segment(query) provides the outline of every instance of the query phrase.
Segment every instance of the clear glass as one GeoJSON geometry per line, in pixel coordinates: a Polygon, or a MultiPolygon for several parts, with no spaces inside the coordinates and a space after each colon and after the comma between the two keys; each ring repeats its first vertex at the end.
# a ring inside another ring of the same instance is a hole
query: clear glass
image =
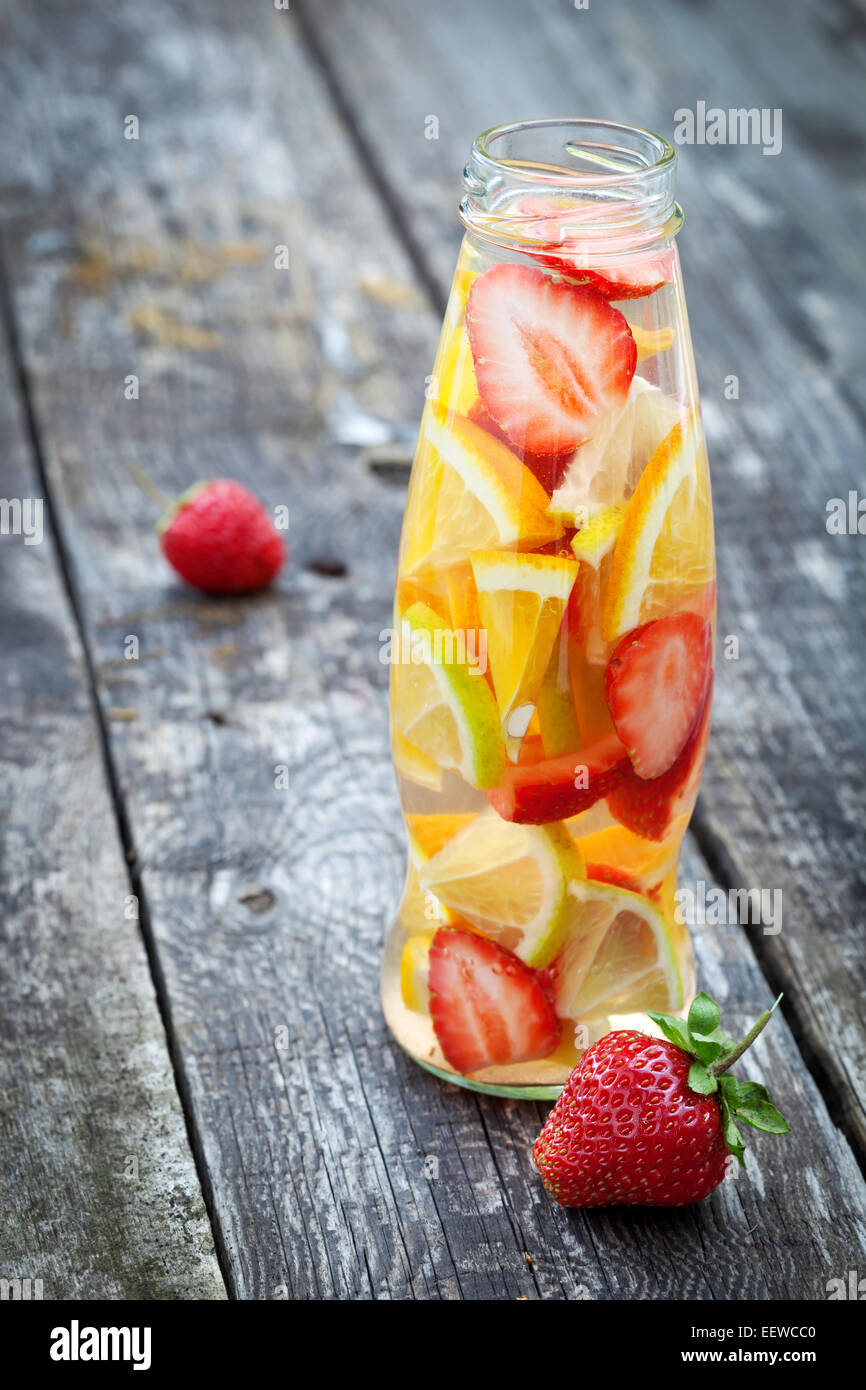
{"type": "Polygon", "coordinates": [[[695,991],[691,944],[675,902],[678,854],[697,794],[709,730],[715,626],[715,562],[709,476],[675,235],[683,218],[673,199],[674,149],[656,135],[612,123],[574,119],[501,127],[478,138],[464,173],[464,239],[446,312],[410,482],[400,551],[391,652],[392,750],[409,843],[406,889],[385,946],[382,1005],[394,1037],[424,1067],[464,1086],[509,1096],[555,1097],[584,1048],[617,1026],[647,1026],[646,1009],[684,1013],[695,991]]]}

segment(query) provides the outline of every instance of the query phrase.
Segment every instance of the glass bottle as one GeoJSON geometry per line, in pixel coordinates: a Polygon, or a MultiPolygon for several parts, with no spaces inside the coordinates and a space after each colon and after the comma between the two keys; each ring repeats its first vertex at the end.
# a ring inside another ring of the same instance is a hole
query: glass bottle
{"type": "Polygon", "coordinates": [[[400,550],[391,646],[392,750],[409,843],[408,880],[382,961],[382,1007],[395,1038],[423,1067],[467,1087],[510,1096],[553,1098],[586,1047],[615,1027],[647,1026],[646,1009],[685,1012],[695,991],[690,938],[675,899],[679,850],[697,795],[709,730],[715,624],[715,563],[709,476],[675,235],[683,217],[673,197],[676,151],[659,136],[618,123],[575,119],[536,121],[493,128],[474,141],[459,211],[466,231],[445,316],[410,482],[400,550]]]}

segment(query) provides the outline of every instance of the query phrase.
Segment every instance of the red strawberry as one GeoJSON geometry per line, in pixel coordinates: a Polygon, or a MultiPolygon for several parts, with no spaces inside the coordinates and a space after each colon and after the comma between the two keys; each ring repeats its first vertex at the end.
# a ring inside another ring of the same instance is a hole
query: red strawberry
{"type": "Polygon", "coordinates": [[[206,592],[227,593],[249,592],[267,587],[284,562],[285,547],[266,509],[256,497],[237,482],[229,479],[218,479],[197,484],[181,497],[159,526],[163,553],[176,572],[192,586],[206,592]]]}
{"type": "MultiPolygon", "coordinates": [[[[598,213],[598,205],[581,207],[564,205],[561,200],[528,194],[515,203],[514,211],[533,220],[526,223],[526,234],[545,243],[545,250],[535,255],[543,264],[574,281],[588,285],[608,300],[625,300],[646,297],[674,278],[673,250],[629,252],[626,248],[607,264],[585,263],[586,250],[581,251],[580,222],[591,222],[598,213]]],[[[629,211],[628,204],[607,205],[605,211],[608,216],[629,211]]]]}
{"type": "MultiPolygon", "coordinates": [[[[525,449],[519,455],[526,466],[550,495],[563,481],[573,454],[573,450],[558,455],[534,453],[525,449]]],[[[482,401],[478,399],[468,411],[468,418],[513,450],[514,446],[488,413],[482,401]]]]}
{"type": "Polygon", "coordinates": [[[737,1080],[726,1072],[768,1022],[773,1010],[764,1013],[739,1045],[719,1032],[719,1009],[704,993],[695,999],[686,1022],[661,1014],[649,1014],[666,1035],[661,1040],[633,1030],[612,1032],[588,1049],[571,1075],[534,1146],[533,1157],[548,1193],[564,1206],[585,1207],[615,1205],[679,1206],[699,1201],[715,1189],[724,1177],[730,1152],[743,1164],[743,1144],[736,1119],[769,1133],[787,1133],[788,1127],[762,1086],[737,1080]]]}
{"type": "Polygon", "coordinates": [[[640,778],[651,779],[661,776],[677,759],[694,728],[704,701],[712,661],[712,636],[710,624],[695,613],[681,613],[647,623],[624,636],[610,657],[605,676],[605,695],[617,732],[628,750],[635,771],[640,778]]]}
{"type": "Polygon", "coordinates": [[[613,732],[578,750],[542,762],[508,765],[501,786],[485,793],[502,819],[523,824],[545,824],[578,814],[610,794],[628,772],[630,766],[624,746],[613,732]]]}
{"type": "Polygon", "coordinates": [[[448,1062],[460,1073],[470,1073],[491,1065],[509,1065],[546,1056],[559,1042],[561,1025],[535,973],[513,954],[480,935],[461,928],[441,928],[434,936],[429,955],[430,1012],[436,1037],[448,1062]]]}
{"type": "Polygon", "coordinates": [[[553,282],[542,270],[513,264],[498,264],[477,278],[468,297],[466,318],[480,395],[489,414],[516,450],[545,455],[562,455],[592,436],[602,417],[625,400],[636,367],[636,346],[626,319],[590,288],[553,282]]]}
{"type": "Polygon", "coordinates": [[[613,865],[597,864],[586,864],[586,876],[588,880],[599,882],[606,882],[638,894],[643,894],[644,890],[640,883],[627,871],[613,865]]]}
{"type": "Polygon", "coordinates": [[[643,780],[629,767],[608,802],[610,813],[622,824],[643,838],[657,841],[664,838],[679,800],[697,787],[702,773],[710,726],[713,680],[711,672],[702,709],[694,729],[678,758],[666,773],[651,781],[643,780]]]}
{"type": "Polygon", "coordinates": [[[581,266],[578,258],[561,257],[560,268],[564,275],[590,286],[607,300],[622,301],[645,297],[653,293],[673,278],[673,255],[669,251],[655,254],[624,255],[620,263],[613,261],[608,265],[581,266]]]}

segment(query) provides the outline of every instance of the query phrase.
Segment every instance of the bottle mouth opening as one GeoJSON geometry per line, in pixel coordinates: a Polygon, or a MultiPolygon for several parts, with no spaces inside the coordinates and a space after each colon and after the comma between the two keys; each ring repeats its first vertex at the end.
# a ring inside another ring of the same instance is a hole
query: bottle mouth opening
{"type": "Polygon", "coordinates": [[[477,136],[463,174],[464,192],[459,215],[468,229],[501,245],[528,252],[547,246],[616,255],[643,248],[677,233],[683,217],[673,197],[677,153],[671,143],[652,132],[620,123],[586,118],[529,120],[495,127],[477,136]]]}

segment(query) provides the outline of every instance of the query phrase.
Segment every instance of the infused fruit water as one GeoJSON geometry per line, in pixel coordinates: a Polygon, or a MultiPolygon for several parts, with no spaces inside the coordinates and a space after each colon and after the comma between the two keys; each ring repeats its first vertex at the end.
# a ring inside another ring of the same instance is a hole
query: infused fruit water
{"type": "Polygon", "coordinates": [[[385,1015],[397,1040],[421,1064],[462,1084],[512,1095],[555,1096],[584,1049],[614,1027],[647,1024],[645,1010],[683,1011],[693,996],[692,946],[675,904],[678,853],[696,798],[709,733],[715,620],[714,542],[709,476],[674,232],[682,219],[671,193],[675,152],[660,138],[610,122],[533,122],[489,132],[474,145],[461,212],[467,228],[444,321],[410,483],[399,559],[391,653],[392,748],[410,848],[406,887],[384,954],[382,990],[385,1015]]]}

